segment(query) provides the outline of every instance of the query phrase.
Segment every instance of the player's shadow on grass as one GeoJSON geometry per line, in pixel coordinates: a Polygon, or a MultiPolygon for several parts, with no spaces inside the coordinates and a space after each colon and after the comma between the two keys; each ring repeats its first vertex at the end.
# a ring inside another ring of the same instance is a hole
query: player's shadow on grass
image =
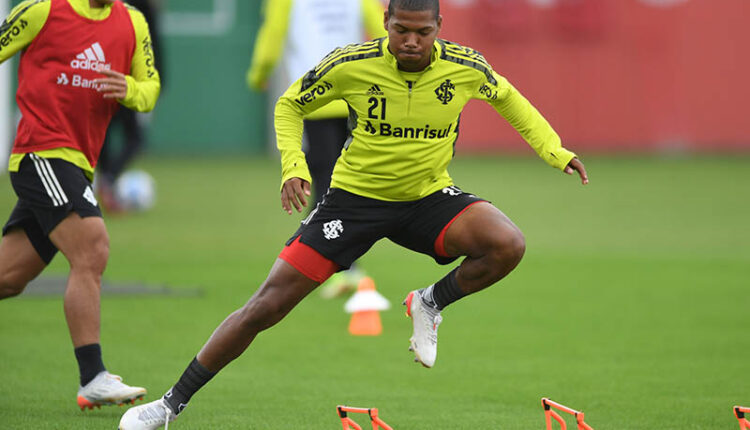
{"type": "MultiPolygon", "coordinates": [[[[203,290],[196,287],[179,287],[175,288],[162,285],[148,285],[135,282],[130,283],[126,282],[118,282],[102,281],[102,296],[108,296],[113,297],[122,296],[126,297],[135,296],[167,296],[190,297],[198,297],[203,295],[203,290]]],[[[22,297],[37,297],[60,296],[64,295],[67,278],[59,277],[41,277],[31,281],[24,291],[22,297]]]]}

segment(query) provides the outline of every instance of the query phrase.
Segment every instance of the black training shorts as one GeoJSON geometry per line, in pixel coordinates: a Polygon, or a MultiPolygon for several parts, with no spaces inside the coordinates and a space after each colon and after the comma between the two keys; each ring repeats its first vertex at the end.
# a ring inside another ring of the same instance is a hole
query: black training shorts
{"type": "Polygon", "coordinates": [[[443,243],[436,244],[438,238],[453,219],[471,204],[485,200],[464,192],[452,185],[416,201],[400,202],[383,201],[356,195],[340,189],[332,188],[324,197],[322,202],[314,209],[287,243],[288,246],[299,236],[301,242],[311,247],[328,259],[346,269],[371,248],[374,243],[385,237],[408,249],[431,256],[440,264],[447,264],[458,258],[448,256],[442,251],[443,243]]]}
{"type": "Polygon", "coordinates": [[[83,170],[71,163],[61,159],[46,159],[33,154],[28,154],[23,158],[18,171],[10,173],[11,182],[18,199],[18,201],[2,231],[3,236],[15,228],[23,228],[35,249],[46,263],[50,262],[58,250],[48,237],[51,232],[72,210],[82,217],[103,216],[95,198],[91,183],[83,170]]]}

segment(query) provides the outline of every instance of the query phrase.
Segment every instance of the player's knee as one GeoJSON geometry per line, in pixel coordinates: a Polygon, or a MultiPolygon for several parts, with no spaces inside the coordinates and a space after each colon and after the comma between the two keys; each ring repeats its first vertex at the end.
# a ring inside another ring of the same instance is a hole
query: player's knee
{"type": "Polygon", "coordinates": [[[11,273],[4,273],[0,275],[0,299],[8,298],[20,295],[24,290],[27,284],[27,282],[15,276],[11,273]]]}
{"type": "Polygon", "coordinates": [[[268,329],[280,321],[285,316],[288,311],[284,306],[277,301],[265,296],[259,296],[254,298],[239,311],[240,323],[245,331],[256,333],[268,329]]]}
{"type": "Polygon", "coordinates": [[[109,256],[109,241],[107,237],[103,236],[86,245],[85,249],[80,252],[70,261],[72,270],[78,270],[87,272],[95,276],[101,276],[105,270],[109,256]]]}
{"type": "Polygon", "coordinates": [[[497,235],[493,240],[492,251],[493,258],[497,259],[499,262],[506,263],[510,262],[519,263],[525,253],[526,246],[525,242],[525,238],[521,231],[516,228],[508,229],[497,235]]]}
{"type": "Polygon", "coordinates": [[[508,247],[509,251],[514,258],[518,261],[522,259],[525,253],[526,247],[525,237],[520,230],[516,229],[513,235],[512,234],[509,243],[508,247]]]}

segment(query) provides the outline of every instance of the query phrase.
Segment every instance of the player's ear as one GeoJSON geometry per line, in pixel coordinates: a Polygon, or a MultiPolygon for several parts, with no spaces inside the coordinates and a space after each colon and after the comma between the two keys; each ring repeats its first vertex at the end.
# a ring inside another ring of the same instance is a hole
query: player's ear
{"type": "Polygon", "coordinates": [[[437,22],[437,33],[439,33],[441,29],[442,25],[442,20],[443,22],[442,15],[438,15],[436,22],[437,22]]]}
{"type": "Polygon", "coordinates": [[[384,12],[384,27],[387,33],[388,29],[389,15],[387,8],[384,12]]]}

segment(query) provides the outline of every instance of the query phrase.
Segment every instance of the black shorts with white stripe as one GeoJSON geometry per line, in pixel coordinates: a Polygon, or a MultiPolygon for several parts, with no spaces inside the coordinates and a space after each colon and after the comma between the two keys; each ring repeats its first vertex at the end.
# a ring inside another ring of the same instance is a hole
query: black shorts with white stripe
{"type": "Polygon", "coordinates": [[[50,262],[58,250],[48,237],[51,232],[72,210],[82,217],[103,216],[95,198],[91,183],[83,170],[68,161],[53,158],[47,159],[30,153],[23,158],[18,171],[10,173],[11,182],[18,199],[17,203],[2,231],[3,236],[16,227],[24,229],[33,246],[46,263],[50,262]]]}

